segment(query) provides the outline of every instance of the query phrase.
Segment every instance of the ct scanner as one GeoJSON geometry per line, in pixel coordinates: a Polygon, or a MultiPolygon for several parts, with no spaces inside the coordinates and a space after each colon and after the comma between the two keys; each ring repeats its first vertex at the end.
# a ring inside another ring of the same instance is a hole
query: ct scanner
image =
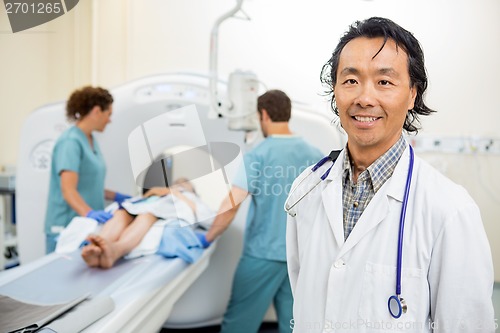
{"type": "MultiPolygon", "coordinates": [[[[201,259],[190,265],[179,259],[168,259],[155,255],[121,261],[115,268],[104,270],[87,268],[77,252],[70,255],[45,254],[45,238],[43,230],[48,188],[51,150],[56,139],[69,125],[65,118],[64,101],[40,107],[28,117],[22,130],[16,179],[17,231],[20,266],[0,273],[0,294],[31,303],[55,303],[68,302],[85,294],[91,296],[58,321],[82,316],[78,312],[97,307],[84,304],[104,300],[101,314],[97,314],[94,322],[81,323],[74,331],[95,332],[157,332],[163,327],[182,328],[219,324],[229,298],[233,272],[240,256],[248,202],[243,204],[230,228],[215,244],[207,249],[201,259]]],[[[186,73],[173,73],[145,77],[111,89],[114,100],[112,122],[97,137],[107,165],[106,187],[124,193],[135,194],[139,193],[129,151],[128,137],[133,130],[155,117],[167,114],[170,122],[165,125],[161,151],[174,156],[171,171],[173,179],[188,173],[193,164],[187,159],[175,159],[175,153],[213,142],[227,142],[237,145],[240,150],[235,161],[262,139],[261,135],[228,130],[227,119],[208,117],[210,101],[208,76],[186,73]],[[171,111],[190,105],[196,106],[198,120],[191,123],[178,111],[171,111]],[[175,130],[180,133],[169,137],[175,130]]],[[[304,105],[294,103],[290,125],[293,132],[302,136],[326,154],[331,150],[342,148],[345,143],[344,137],[331,123],[332,115],[309,109],[304,105]]],[[[220,169],[192,180],[200,195],[215,211],[230,185],[220,169]]],[[[219,91],[226,91],[226,84],[218,81],[219,91]]],[[[76,320],[72,319],[73,326],[77,327],[76,320]]]]}

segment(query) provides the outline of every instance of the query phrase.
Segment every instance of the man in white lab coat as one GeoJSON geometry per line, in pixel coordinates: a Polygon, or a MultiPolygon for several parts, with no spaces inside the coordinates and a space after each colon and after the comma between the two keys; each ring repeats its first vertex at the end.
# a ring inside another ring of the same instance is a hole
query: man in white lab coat
{"type": "Polygon", "coordinates": [[[348,142],[324,180],[313,187],[332,165],[329,161],[312,173],[307,169],[295,181],[287,201],[289,215],[287,225],[287,260],[294,301],[294,318],[291,323],[295,332],[374,332],[393,331],[416,332],[493,332],[496,326],[492,304],[493,268],[490,249],[477,205],[465,190],[445,177],[413,154],[403,135],[403,130],[409,133],[418,131],[418,115],[428,115],[434,111],[425,105],[423,97],[427,84],[423,53],[418,41],[412,34],[388,19],[374,17],[351,25],[340,41],[322,72],[322,82],[329,87],[332,98],[332,107],[348,137],[348,142]],[[408,195],[403,234],[399,238],[405,191],[408,195]],[[401,276],[401,292],[396,286],[398,272],[401,276]],[[400,308],[396,302],[401,298],[405,299],[400,308]],[[403,264],[397,266],[398,256],[403,264]]]}

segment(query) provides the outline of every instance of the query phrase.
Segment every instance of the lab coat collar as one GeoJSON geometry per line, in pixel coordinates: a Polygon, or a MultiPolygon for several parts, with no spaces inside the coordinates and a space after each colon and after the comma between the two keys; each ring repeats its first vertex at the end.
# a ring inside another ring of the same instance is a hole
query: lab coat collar
{"type": "Polygon", "coordinates": [[[342,152],[327,178],[324,180],[328,182],[325,189],[322,193],[323,206],[331,228],[340,250],[338,257],[342,256],[351,249],[371,230],[384,220],[389,212],[389,203],[388,196],[402,202],[404,194],[404,190],[409,164],[409,149],[407,146],[391,177],[381,188],[366,208],[361,217],[346,241],[344,241],[343,213],[342,190],[342,159],[346,157],[346,149],[342,152]]]}
{"type": "Polygon", "coordinates": [[[366,208],[345,242],[345,245],[340,249],[339,257],[341,257],[361,241],[361,239],[379,224],[386,218],[389,212],[389,202],[386,195],[385,196],[383,187],[379,190],[381,193],[376,194],[374,198],[370,202],[366,208]]]}
{"type": "Polygon", "coordinates": [[[346,157],[347,151],[345,147],[340,153],[332,168],[332,169],[328,175],[325,179],[327,181],[332,181],[338,177],[342,177],[343,167],[343,162],[346,157]]]}
{"type": "Polygon", "coordinates": [[[325,211],[331,228],[339,248],[342,248],[344,241],[343,212],[342,181],[343,165],[343,161],[346,156],[347,149],[343,149],[325,180],[327,184],[322,194],[323,207],[325,211]]]}
{"type": "Polygon", "coordinates": [[[397,164],[392,176],[388,180],[385,185],[387,188],[387,195],[401,202],[403,201],[404,194],[409,167],[410,152],[409,151],[409,145],[407,145],[400,159],[397,164]]]}
{"type": "Polygon", "coordinates": [[[329,183],[322,192],[322,200],[323,208],[325,212],[330,226],[338,246],[340,249],[344,244],[344,236],[343,217],[342,184],[341,177],[339,177],[340,181],[334,181],[324,180],[329,183]]]}

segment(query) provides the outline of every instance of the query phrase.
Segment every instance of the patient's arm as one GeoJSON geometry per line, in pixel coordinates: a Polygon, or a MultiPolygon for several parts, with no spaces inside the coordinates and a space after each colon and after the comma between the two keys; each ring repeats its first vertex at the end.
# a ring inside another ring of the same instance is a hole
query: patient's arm
{"type": "Polygon", "coordinates": [[[190,207],[196,217],[196,206],[195,202],[194,202],[188,198],[181,192],[174,188],[171,189],[171,194],[175,195],[178,198],[183,201],[190,207]]]}
{"type": "Polygon", "coordinates": [[[150,189],[142,196],[146,197],[155,196],[164,196],[170,194],[170,189],[166,187],[154,187],[150,189]]]}
{"type": "Polygon", "coordinates": [[[144,195],[144,197],[157,196],[164,196],[170,194],[174,195],[178,198],[186,203],[192,210],[195,215],[196,215],[196,206],[195,202],[194,202],[185,196],[179,189],[184,187],[178,187],[174,185],[170,188],[164,187],[154,187],[148,190],[144,195]]]}

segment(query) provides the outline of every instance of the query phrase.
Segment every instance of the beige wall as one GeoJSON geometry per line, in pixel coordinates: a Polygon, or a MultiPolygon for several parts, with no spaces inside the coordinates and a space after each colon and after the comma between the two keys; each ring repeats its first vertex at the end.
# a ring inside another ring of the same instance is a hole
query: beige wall
{"type": "MultiPolygon", "coordinates": [[[[432,108],[439,110],[437,114],[423,120],[423,134],[465,136],[499,136],[500,111],[496,100],[500,87],[500,0],[429,0],[417,1],[383,0],[364,1],[360,0],[339,1],[325,0],[253,0],[244,2],[243,8],[253,20],[228,20],[221,25],[219,36],[219,76],[225,80],[234,69],[251,70],[270,88],[280,88],[288,92],[292,97],[323,109],[327,108],[318,79],[321,67],[328,58],[340,35],[352,21],[376,15],[389,17],[413,32],[422,44],[425,52],[430,83],[427,99],[432,108]]],[[[215,19],[234,5],[234,0],[81,0],[73,11],[47,24],[12,35],[5,11],[0,9],[0,165],[16,164],[20,129],[24,120],[32,110],[43,104],[64,99],[74,88],[89,83],[112,87],[132,79],[161,72],[184,71],[208,72],[210,32],[215,19]]],[[[500,157],[496,155],[423,154],[423,156],[457,182],[465,186],[479,204],[492,247],[496,268],[496,280],[500,282],[500,180],[495,173],[500,167],[500,157]]]]}
{"type": "Polygon", "coordinates": [[[90,78],[90,1],[81,1],[76,10],[46,24],[12,35],[5,10],[0,10],[0,90],[1,94],[0,103],[0,167],[16,164],[19,136],[23,122],[32,111],[41,105],[64,99],[75,87],[88,83],[90,78]]]}

